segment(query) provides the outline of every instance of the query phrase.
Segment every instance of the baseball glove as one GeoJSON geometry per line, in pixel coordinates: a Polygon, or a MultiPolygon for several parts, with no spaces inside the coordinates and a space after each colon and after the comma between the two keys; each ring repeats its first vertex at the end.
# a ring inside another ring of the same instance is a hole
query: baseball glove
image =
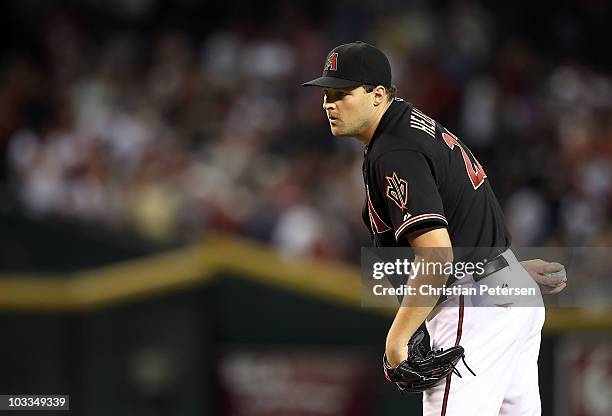
{"type": "MultiPolygon", "coordinates": [[[[385,376],[389,381],[394,382],[400,391],[407,393],[420,393],[432,387],[453,372],[461,377],[455,367],[459,359],[464,359],[465,354],[463,346],[455,346],[445,350],[433,351],[423,345],[424,331],[418,330],[411,338],[408,344],[408,357],[396,367],[391,367],[388,362],[385,354],[383,358],[383,367],[385,376]]],[[[473,374],[472,370],[465,366],[473,374]]]]}

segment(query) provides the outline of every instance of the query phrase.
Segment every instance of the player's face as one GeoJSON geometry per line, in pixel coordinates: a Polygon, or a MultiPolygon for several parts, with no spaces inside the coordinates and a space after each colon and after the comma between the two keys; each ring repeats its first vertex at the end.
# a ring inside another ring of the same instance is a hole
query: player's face
{"type": "Polygon", "coordinates": [[[368,130],[372,120],[374,109],[372,93],[369,93],[361,86],[351,89],[324,89],[323,109],[326,113],[333,136],[349,136],[358,137],[368,130]]]}

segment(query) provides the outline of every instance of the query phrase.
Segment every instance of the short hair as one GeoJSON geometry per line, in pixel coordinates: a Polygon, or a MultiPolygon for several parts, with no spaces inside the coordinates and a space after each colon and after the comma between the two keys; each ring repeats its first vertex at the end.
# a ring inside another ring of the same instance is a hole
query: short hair
{"type": "MultiPolygon", "coordinates": [[[[397,93],[397,89],[395,85],[391,85],[390,87],[383,86],[387,95],[388,99],[388,101],[391,101],[395,99],[397,93]]],[[[368,93],[372,92],[376,87],[375,85],[365,84],[362,85],[366,92],[368,93]]]]}

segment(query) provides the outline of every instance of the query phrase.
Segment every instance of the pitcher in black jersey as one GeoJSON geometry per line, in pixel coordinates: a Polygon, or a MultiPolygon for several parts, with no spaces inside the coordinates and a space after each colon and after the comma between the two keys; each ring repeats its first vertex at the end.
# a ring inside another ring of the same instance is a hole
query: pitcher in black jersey
{"type": "MultiPolygon", "coordinates": [[[[363,171],[365,190],[364,219],[375,245],[385,247],[439,248],[436,260],[452,261],[458,258],[452,247],[470,248],[460,254],[462,260],[486,262],[485,273],[472,277],[474,281],[500,279],[534,279],[545,293],[555,293],[565,288],[565,276],[552,277],[546,273],[564,270],[562,265],[535,260],[519,263],[510,249],[511,239],[505,225],[502,211],[490,185],[485,169],[467,147],[450,131],[404,100],[396,98],[388,59],[382,51],[364,42],[354,42],[336,47],[327,55],[322,76],[302,85],[321,87],[324,93],[323,106],[333,135],[354,137],[365,144],[363,171]]],[[[461,295],[446,300],[442,308],[438,296],[422,296],[419,300],[405,298],[388,332],[385,349],[389,365],[395,366],[406,358],[408,340],[425,321],[433,349],[462,344],[477,376],[450,377],[423,394],[424,414],[461,415],[470,414],[487,415],[540,414],[537,368],[541,329],[544,319],[543,307],[514,308],[510,305],[469,308],[470,300],[461,295]],[[512,362],[520,354],[524,363],[520,369],[512,368],[512,362]],[[505,337],[499,335],[499,328],[504,328],[505,337]]],[[[438,276],[418,275],[422,282],[439,286],[446,282],[438,276]]]]}

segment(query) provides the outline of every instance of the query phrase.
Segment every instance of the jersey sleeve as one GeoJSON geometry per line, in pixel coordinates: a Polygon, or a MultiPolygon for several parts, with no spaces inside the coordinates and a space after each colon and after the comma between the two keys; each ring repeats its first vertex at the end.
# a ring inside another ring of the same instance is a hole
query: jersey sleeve
{"type": "Polygon", "coordinates": [[[374,165],[375,179],[384,200],[392,225],[396,241],[400,242],[402,238],[415,231],[430,228],[438,228],[447,227],[448,223],[444,213],[442,202],[431,167],[423,153],[409,150],[400,150],[385,153],[378,157],[374,165]]]}

